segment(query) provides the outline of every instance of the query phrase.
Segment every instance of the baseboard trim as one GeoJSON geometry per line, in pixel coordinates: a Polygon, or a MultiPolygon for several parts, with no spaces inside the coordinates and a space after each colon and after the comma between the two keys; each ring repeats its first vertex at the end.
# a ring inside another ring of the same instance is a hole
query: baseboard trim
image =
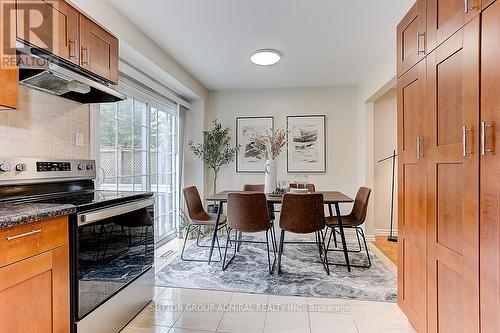
{"type": "MultiPolygon", "coordinates": [[[[376,236],[388,236],[390,233],[390,229],[386,228],[380,228],[376,229],[373,229],[373,235],[376,236]]],[[[393,235],[396,236],[398,235],[398,233],[397,229],[393,229],[393,235]]]]}

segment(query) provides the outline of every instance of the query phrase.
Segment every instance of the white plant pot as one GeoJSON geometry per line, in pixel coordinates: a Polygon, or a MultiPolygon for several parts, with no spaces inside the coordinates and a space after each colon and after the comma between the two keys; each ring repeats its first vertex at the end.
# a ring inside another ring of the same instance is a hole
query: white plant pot
{"type": "Polygon", "coordinates": [[[276,160],[266,160],[265,169],[265,190],[264,188],[265,193],[273,193],[277,186],[276,164],[276,160]]]}

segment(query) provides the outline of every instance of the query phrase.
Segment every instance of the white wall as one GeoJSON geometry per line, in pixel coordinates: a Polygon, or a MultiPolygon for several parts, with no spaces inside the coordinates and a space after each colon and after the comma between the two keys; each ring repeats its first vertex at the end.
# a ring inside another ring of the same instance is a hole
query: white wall
{"type": "MultiPolygon", "coordinates": [[[[358,174],[360,166],[361,155],[358,149],[358,142],[361,130],[357,123],[357,92],[356,87],[348,86],[336,87],[296,88],[209,92],[208,120],[216,118],[223,124],[230,127],[234,145],[235,143],[235,124],[237,116],[275,116],[275,128],[286,128],[286,115],[325,114],[327,123],[327,172],[323,174],[309,174],[309,181],[315,184],[319,190],[340,190],[351,196],[356,194],[358,187],[358,174]]],[[[264,174],[235,173],[235,162],[222,169],[218,184],[218,189],[241,189],[245,183],[264,183],[264,174]]],[[[286,172],[286,149],[278,159],[278,179],[294,180],[295,176],[286,172]]],[[[351,208],[345,207],[347,211],[351,208]]]]}
{"type": "MultiPolygon", "coordinates": [[[[391,155],[393,150],[397,148],[397,90],[393,88],[374,101],[373,119],[374,123],[373,149],[374,155],[374,186],[373,190],[374,212],[374,218],[373,233],[376,235],[387,235],[390,227],[391,188],[392,174],[392,159],[379,163],[377,161],[391,155]]],[[[395,200],[394,223],[394,230],[397,230],[397,200],[395,200]]],[[[397,177],[395,179],[395,189],[397,189],[397,177]]],[[[397,164],[396,162],[395,169],[397,175],[397,164]]]]}

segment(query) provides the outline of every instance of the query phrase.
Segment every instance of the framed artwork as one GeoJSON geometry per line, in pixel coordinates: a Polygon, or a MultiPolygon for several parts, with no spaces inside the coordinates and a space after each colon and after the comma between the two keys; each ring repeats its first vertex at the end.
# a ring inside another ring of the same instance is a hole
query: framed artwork
{"type": "Polygon", "coordinates": [[[287,171],[291,173],[326,173],[326,119],[325,115],[308,115],[306,116],[287,116],[287,131],[288,135],[287,154],[287,171]]]}
{"type": "Polygon", "coordinates": [[[254,149],[255,137],[268,131],[274,129],[274,117],[270,116],[266,117],[236,117],[236,143],[239,148],[236,159],[236,171],[244,173],[264,173],[265,161],[257,159],[257,154],[254,149]]]}

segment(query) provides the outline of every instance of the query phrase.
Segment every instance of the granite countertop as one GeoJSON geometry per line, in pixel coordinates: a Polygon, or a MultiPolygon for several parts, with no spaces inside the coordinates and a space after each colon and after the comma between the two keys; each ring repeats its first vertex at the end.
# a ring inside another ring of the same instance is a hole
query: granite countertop
{"type": "Polygon", "coordinates": [[[41,220],[53,218],[60,216],[71,214],[76,212],[76,207],[69,204],[57,204],[35,203],[5,203],[0,205],[0,229],[11,227],[41,220]]]}

